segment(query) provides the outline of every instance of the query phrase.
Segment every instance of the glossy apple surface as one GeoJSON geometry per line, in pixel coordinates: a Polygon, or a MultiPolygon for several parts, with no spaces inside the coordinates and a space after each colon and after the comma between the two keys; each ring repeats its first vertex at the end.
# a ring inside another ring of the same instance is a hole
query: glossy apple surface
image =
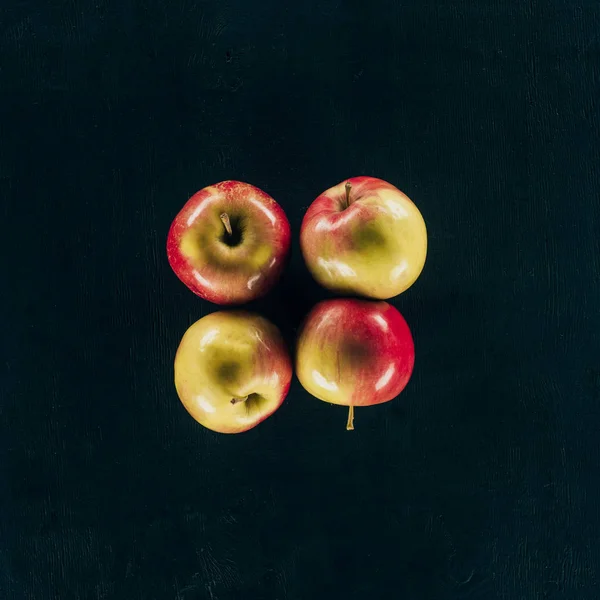
{"type": "Polygon", "coordinates": [[[267,293],[281,275],[290,246],[290,225],[283,210],[276,201],[263,191],[249,184],[236,181],[225,181],[205,188],[191,197],[175,218],[168,233],[167,248],[168,260],[173,270],[183,283],[199,296],[213,303],[227,305],[247,302],[267,293]]]}
{"type": "Polygon", "coordinates": [[[302,252],[306,263],[315,280],[325,287],[341,293],[355,294],[378,299],[387,299],[402,293],[416,281],[424,266],[427,250],[427,231],[422,215],[414,203],[396,187],[385,181],[371,177],[356,177],[344,181],[321,194],[309,207],[303,219],[300,239],[302,252]]]}
{"type": "Polygon", "coordinates": [[[383,403],[392,400],[405,388],[413,371],[415,356],[413,339],[408,325],[398,310],[387,302],[356,299],[332,299],[317,304],[304,321],[297,341],[296,370],[299,381],[306,390],[318,399],[335,404],[352,406],[365,406],[383,403]]]}
{"type": "Polygon", "coordinates": [[[287,395],[292,375],[292,364],[284,342],[277,328],[263,317],[244,311],[219,311],[204,317],[191,325],[182,338],[175,359],[175,384],[180,400],[194,419],[207,428],[220,433],[239,433],[253,428],[277,410],[287,395]]]}

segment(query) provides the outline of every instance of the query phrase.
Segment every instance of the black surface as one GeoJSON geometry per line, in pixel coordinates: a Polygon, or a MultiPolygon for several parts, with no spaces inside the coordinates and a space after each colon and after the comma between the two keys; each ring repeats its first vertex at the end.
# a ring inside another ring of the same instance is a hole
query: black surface
{"type": "Polygon", "coordinates": [[[0,8],[0,179],[3,265],[0,430],[0,595],[3,599],[284,600],[354,599],[453,600],[595,599],[599,597],[600,290],[598,103],[600,75],[600,6],[594,1],[323,1],[318,2],[147,0],[61,2],[4,0],[0,8]],[[324,293],[310,279],[299,254],[298,233],[304,209],[323,189],[358,173],[379,176],[402,188],[421,208],[430,232],[426,270],[415,286],[394,301],[412,327],[417,347],[417,368],[407,391],[393,403],[358,411],[354,433],[345,432],[345,411],[310,398],[295,380],[284,407],[256,429],[238,436],[220,436],[197,426],[180,405],[171,379],[176,344],[190,323],[216,308],[195,298],[170,271],[164,250],[169,223],[190,194],[211,183],[234,177],[262,187],[284,206],[294,230],[293,260],[281,286],[255,307],[279,325],[291,343],[299,320],[324,293]]]}

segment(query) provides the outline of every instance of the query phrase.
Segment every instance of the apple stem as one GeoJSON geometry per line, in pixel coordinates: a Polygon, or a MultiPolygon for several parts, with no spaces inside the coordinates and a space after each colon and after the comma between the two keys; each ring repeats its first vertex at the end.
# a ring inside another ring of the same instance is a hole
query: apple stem
{"type": "Polygon", "coordinates": [[[351,405],[349,407],[347,424],[346,426],[346,430],[351,431],[349,430],[354,430],[354,422],[353,424],[354,416],[354,407],[355,406],[351,405]]]}
{"type": "Polygon", "coordinates": [[[350,192],[352,186],[350,182],[346,182],[345,187],[345,208],[348,208],[349,204],[349,200],[350,192]]]}
{"type": "Polygon", "coordinates": [[[235,397],[230,400],[231,404],[234,405],[238,403],[245,402],[248,398],[248,396],[244,397],[238,398],[235,398],[235,397]]]}
{"type": "Polygon", "coordinates": [[[231,236],[233,233],[230,221],[228,214],[224,212],[220,216],[220,218],[223,223],[226,230],[227,234],[231,236]]]}

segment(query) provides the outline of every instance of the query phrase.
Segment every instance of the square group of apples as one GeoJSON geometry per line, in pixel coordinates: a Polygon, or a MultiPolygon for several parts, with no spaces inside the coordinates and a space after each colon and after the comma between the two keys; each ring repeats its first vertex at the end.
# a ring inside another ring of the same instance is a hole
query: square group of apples
{"type": "MultiPolygon", "coordinates": [[[[363,296],[370,299],[342,298],[319,302],[305,318],[297,340],[295,365],[298,378],[304,388],[320,400],[349,407],[347,429],[353,429],[354,407],[383,403],[395,398],[408,384],[414,365],[414,344],[408,325],[396,308],[384,301],[407,290],[421,274],[427,254],[427,230],[417,206],[395,186],[374,177],[351,178],[323,192],[309,207],[301,224],[300,241],[303,257],[315,280],[328,289],[350,296],[363,296]]],[[[291,241],[290,224],[281,206],[263,191],[245,182],[225,181],[202,189],[190,198],[173,221],[167,239],[168,262],[180,280],[197,295],[216,304],[239,305],[268,293],[285,268],[291,241]]],[[[281,406],[289,390],[292,374],[292,360],[277,327],[259,315],[237,309],[212,313],[191,325],[181,340],[175,359],[175,384],[179,398],[193,418],[208,429],[223,433],[238,433],[253,428],[281,406]]]]}

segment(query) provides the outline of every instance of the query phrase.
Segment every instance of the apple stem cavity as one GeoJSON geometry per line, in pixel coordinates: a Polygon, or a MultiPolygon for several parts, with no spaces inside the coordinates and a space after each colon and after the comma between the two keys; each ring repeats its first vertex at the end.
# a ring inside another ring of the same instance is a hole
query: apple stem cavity
{"type": "Polygon", "coordinates": [[[355,406],[351,405],[349,407],[347,424],[346,426],[346,430],[349,431],[354,430],[354,407],[355,406]]]}
{"type": "Polygon", "coordinates": [[[220,218],[224,225],[226,231],[229,236],[233,236],[233,231],[231,225],[230,219],[228,214],[224,212],[220,214],[220,218]]]}
{"type": "Polygon", "coordinates": [[[232,405],[239,404],[237,403],[245,402],[248,398],[248,396],[244,396],[246,397],[232,398],[231,401],[230,401],[232,405]]]}

